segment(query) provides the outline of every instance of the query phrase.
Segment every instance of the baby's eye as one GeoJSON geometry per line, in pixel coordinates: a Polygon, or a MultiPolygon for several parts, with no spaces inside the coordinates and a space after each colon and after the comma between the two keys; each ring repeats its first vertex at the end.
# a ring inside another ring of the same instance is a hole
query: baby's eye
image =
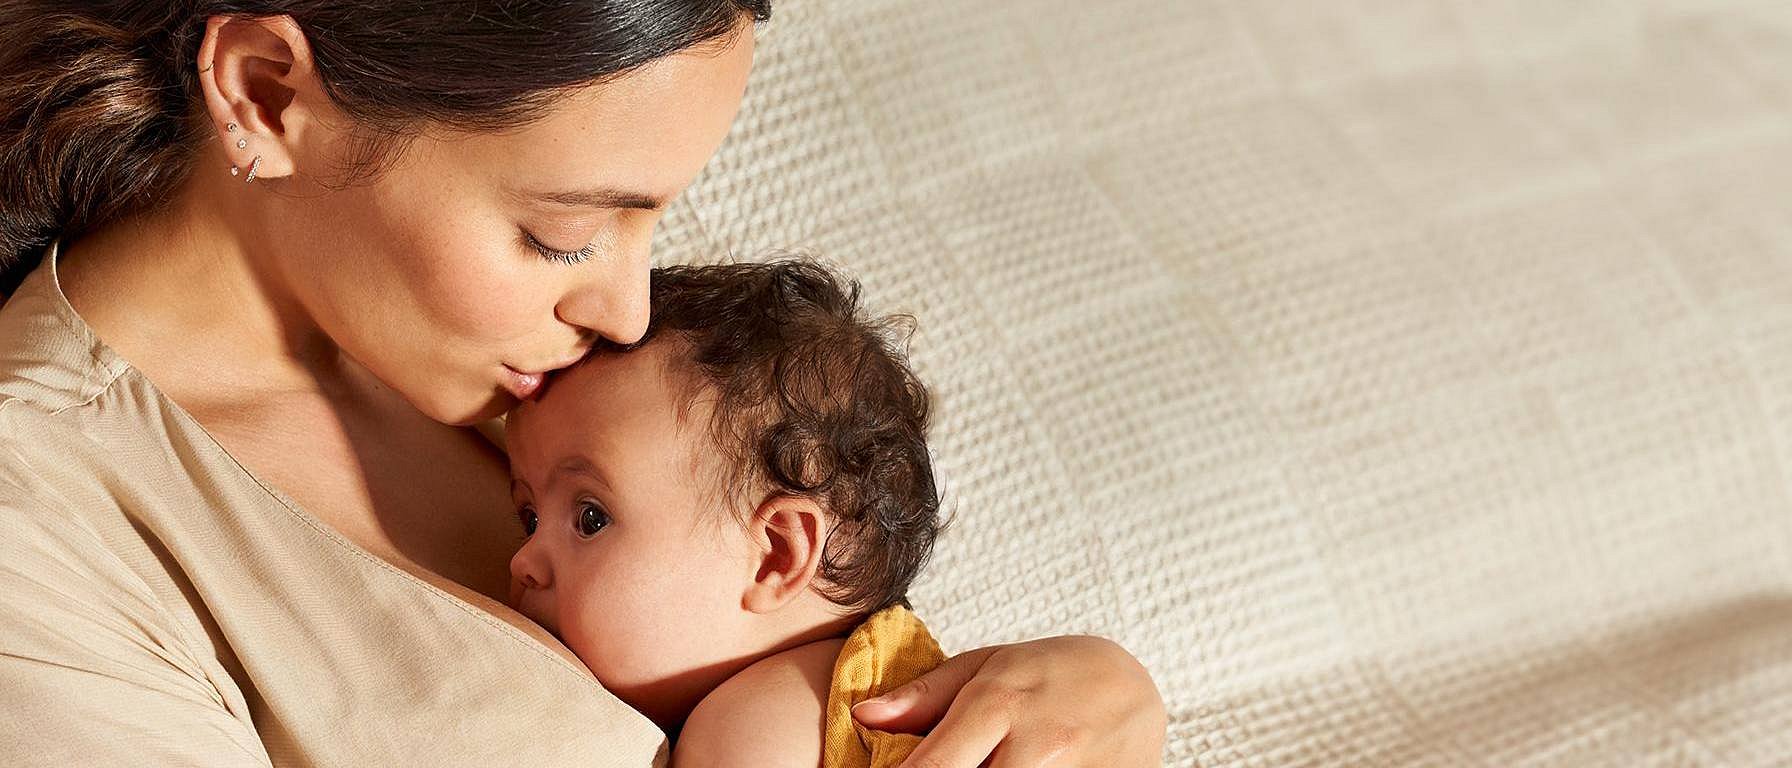
{"type": "Polygon", "coordinates": [[[610,521],[609,517],[601,507],[590,501],[581,501],[578,506],[576,524],[579,534],[584,537],[590,537],[595,535],[608,525],[610,521]]]}
{"type": "Polygon", "coordinates": [[[523,506],[517,510],[517,516],[526,536],[532,535],[536,530],[538,523],[538,519],[537,514],[533,507],[527,506],[523,506]]]}

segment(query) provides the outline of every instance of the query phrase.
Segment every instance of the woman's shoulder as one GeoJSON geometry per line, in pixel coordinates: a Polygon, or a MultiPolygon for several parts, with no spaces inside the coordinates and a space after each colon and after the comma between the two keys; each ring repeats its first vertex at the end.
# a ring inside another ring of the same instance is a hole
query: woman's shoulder
{"type": "MultiPolygon", "coordinates": [[[[42,404],[6,391],[9,382],[0,377],[0,514],[7,523],[20,524],[19,516],[51,503],[44,498],[56,485],[43,469],[64,463],[84,443],[90,444],[93,440],[76,417],[46,409],[42,404]]],[[[81,477],[71,473],[71,479],[81,477]]]]}
{"type": "Polygon", "coordinates": [[[58,412],[90,401],[112,384],[128,366],[100,341],[62,295],[51,259],[46,259],[0,307],[0,413],[28,404],[42,410],[58,412]]]}
{"type": "Polygon", "coordinates": [[[43,383],[0,372],[0,514],[9,528],[26,524],[43,525],[78,521],[82,516],[70,505],[74,499],[85,498],[107,486],[107,474],[139,474],[166,463],[166,457],[142,448],[149,430],[120,408],[94,408],[91,400],[76,399],[70,391],[53,388],[43,383]]]}
{"type": "Polygon", "coordinates": [[[701,768],[719,766],[815,766],[821,761],[825,711],[834,663],[845,641],[837,638],[808,643],[762,659],[726,680],[699,703],[685,723],[674,752],[674,768],[701,768]]]}

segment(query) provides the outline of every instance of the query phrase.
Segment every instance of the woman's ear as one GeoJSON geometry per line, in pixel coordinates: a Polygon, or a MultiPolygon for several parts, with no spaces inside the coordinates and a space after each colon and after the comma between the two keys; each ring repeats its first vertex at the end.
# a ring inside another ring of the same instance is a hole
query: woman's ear
{"type": "Polygon", "coordinates": [[[750,523],[749,535],[758,546],[760,553],[753,581],[743,596],[743,608],[754,613],[769,613],[784,606],[809,588],[819,568],[827,536],[827,519],[821,507],[812,499],[775,493],[758,507],[750,523]]]}
{"type": "Polygon", "coordinates": [[[245,173],[254,165],[257,178],[275,178],[294,175],[305,153],[299,150],[309,142],[315,144],[320,137],[309,133],[329,130],[327,121],[319,120],[334,110],[315,68],[308,42],[298,24],[289,16],[260,17],[216,16],[209,18],[196,65],[206,108],[227,161],[245,173]]]}

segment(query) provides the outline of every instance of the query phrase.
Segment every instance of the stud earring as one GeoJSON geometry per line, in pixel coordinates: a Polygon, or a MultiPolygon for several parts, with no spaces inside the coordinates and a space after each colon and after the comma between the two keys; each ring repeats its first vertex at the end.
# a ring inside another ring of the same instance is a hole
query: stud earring
{"type": "Polygon", "coordinates": [[[262,157],[258,155],[253,158],[245,179],[245,183],[251,183],[256,179],[261,161],[262,157]]]}
{"type": "Polygon", "coordinates": [[[233,133],[237,130],[238,126],[235,122],[228,122],[226,126],[226,131],[229,133],[233,133]]]}
{"type": "Polygon", "coordinates": [[[234,177],[240,174],[240,169],[237,165],[232,165],[229,169],[230,174],[234,177]]]}
{"type": "Polygon", "coordinates": [[[239,139],[236,143],[236,147],[240,149],[246,148],[247,144],[246,138],[244,139],[239,139]]]}

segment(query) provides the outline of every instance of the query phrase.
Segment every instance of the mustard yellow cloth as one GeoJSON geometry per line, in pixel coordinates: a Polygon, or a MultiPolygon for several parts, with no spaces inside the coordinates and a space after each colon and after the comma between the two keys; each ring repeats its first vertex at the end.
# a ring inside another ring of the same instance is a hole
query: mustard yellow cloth
{"type": "Polygon", "coordinates": [[[873,730],[858,724],[851,715],[851,706],[901,686],[944,662],[945,656],[921,620],[905,606],[891,606],[868,617],[846,640],[833,669],[826,711],[823,768],[892,768],[900,764],[919,742],[921,737],[873,730]]]}

